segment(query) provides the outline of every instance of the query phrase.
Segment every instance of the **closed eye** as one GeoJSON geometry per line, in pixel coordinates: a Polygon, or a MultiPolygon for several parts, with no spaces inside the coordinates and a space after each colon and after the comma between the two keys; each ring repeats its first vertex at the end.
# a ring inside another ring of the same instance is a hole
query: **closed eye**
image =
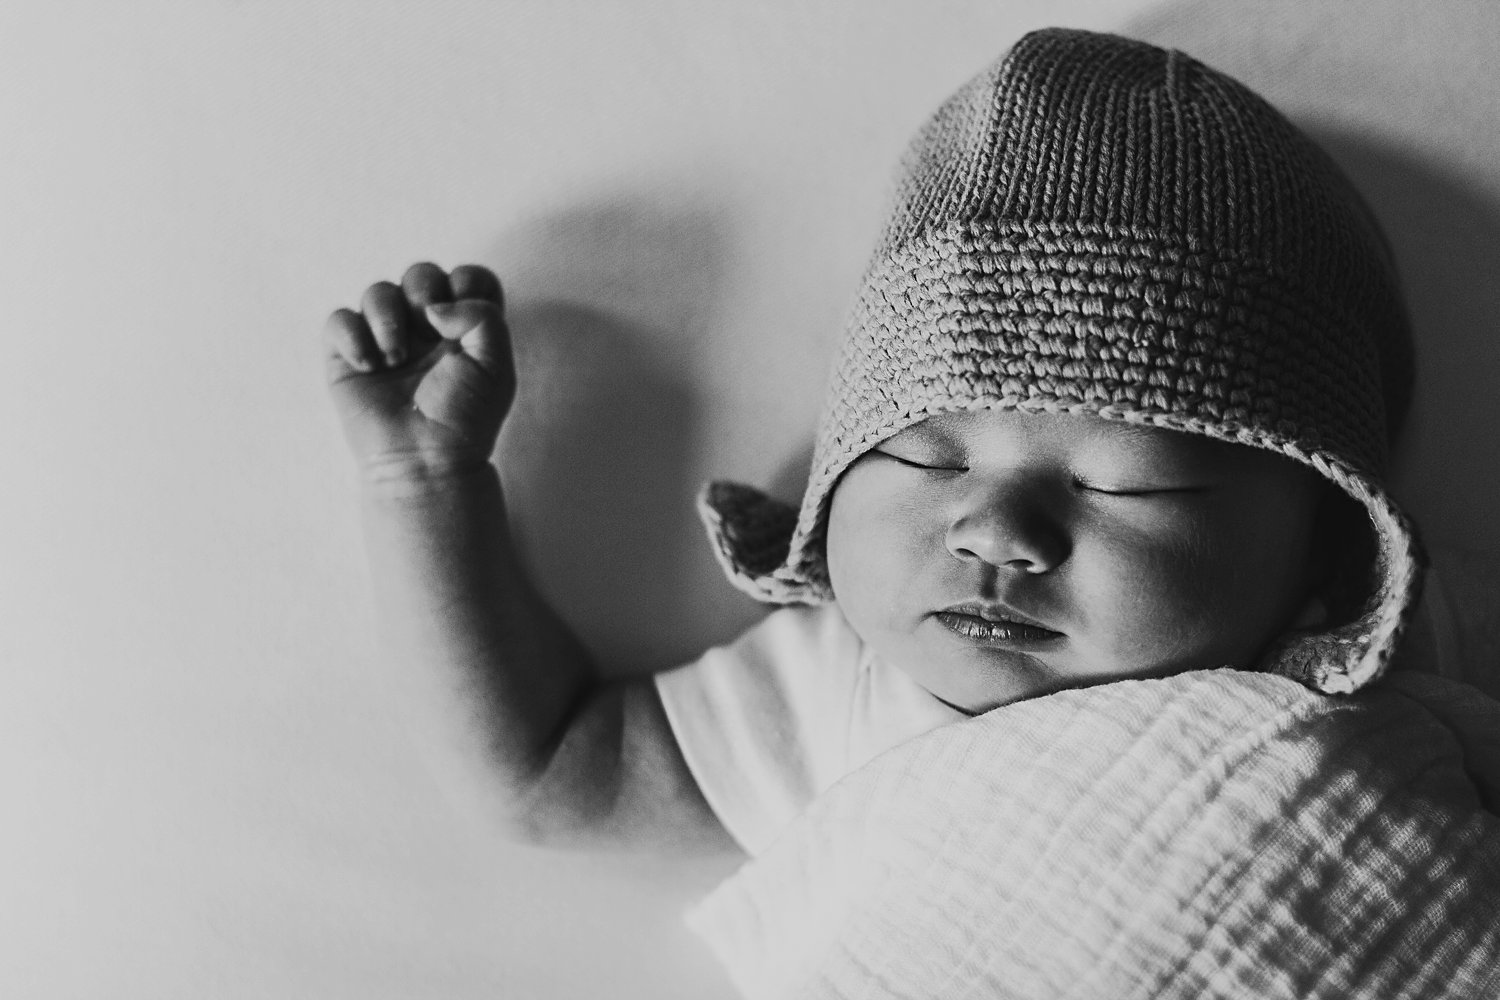
{"type": "Polygon", "coordinates": [[[929,471],[960,472],[967,471],[967,467],[962,465],[932,464],[920,462],[910,459],[876,448],[870,453],[896,462],[907,467],[929,471]]]}
{"type": "Polygon", "coordinates": [[[1074,478],[1073,487],[1087,493],[1098,493],[1102,496],[1154,496],[1187,495],[1206,492],[1209,487],[1201,486],[1101,486],[1074,478]]]}
{"type": "Polygon", "coordinates": [[[1081,491],[1108,496],[1129,497],[1146,497],[1160,495],[1174,495],[1193,494],[1205,492],[1207,487],[1193,485],[1189,486],[1112,486],[1091,483],[1076,476],[1073,481],[1075,488],[1081,491]]]}

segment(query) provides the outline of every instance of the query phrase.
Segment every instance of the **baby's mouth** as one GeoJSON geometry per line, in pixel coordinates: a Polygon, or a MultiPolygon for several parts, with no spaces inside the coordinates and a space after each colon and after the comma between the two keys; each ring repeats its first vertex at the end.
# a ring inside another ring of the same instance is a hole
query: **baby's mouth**
{"type": "Polygon", "coordinates": [[[1000,645],[1031,648],[1048,645],[1064,637],[1063,633],[1046,627],[1040,622],[1008,607],[967,603],[952,606],[934,613],[935,619],[947,629],[963,638],[1000,645]]]}

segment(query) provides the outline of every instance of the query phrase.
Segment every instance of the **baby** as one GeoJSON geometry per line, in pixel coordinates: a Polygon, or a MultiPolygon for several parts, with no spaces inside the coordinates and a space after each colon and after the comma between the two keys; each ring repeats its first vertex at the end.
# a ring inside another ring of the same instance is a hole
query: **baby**
{"type": "Polygon", "coordinates": [[[528,841],[740,847],[755,854],[822,791],[886,749],[945,724],[1068,689],[1219,667],[1280,673],[1329,694],[1354,692],[1387,668],[1418,593],[1421,560],[1413,531],[1382,485],[1388,447],[1405,411],[1411,376],[1410,340],[1387,247],[1360,199],[1327,157],[1242,85],[1181,54],[1113,36],[1053,29],[1030,34],[945,103],[912,142],[890,220],[862,282],[822,419],[806,493],[798,510],[742,486],[713,484],[702,505],[730,579],[779,609],[735,644],[654,678],[601,681],[583,647],[524,577],[507,530],[501,484],[490,457],[516,388],[498,280],[483,267],[422,264],[366,290],[359,309],[335,311],[326,328],[329,386],[360,469],[380,620],[398,657],[447,676],[475,756],[491,773],[507,831],[528,841]]]}

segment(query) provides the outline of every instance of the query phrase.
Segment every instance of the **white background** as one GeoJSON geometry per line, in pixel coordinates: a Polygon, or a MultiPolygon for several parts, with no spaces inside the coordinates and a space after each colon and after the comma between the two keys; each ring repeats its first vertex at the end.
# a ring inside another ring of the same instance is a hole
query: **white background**
{"type": "Polygon", "coordinates": [[[1324,139],[1370,197],[1397,245],[1422,343],[1419,398],[1398,487],[1436,540],[1500,547],[1500,391],[1500,6],[1490,2],[809,0],[600,2],[234,2],[95,4],[9,0],[0,7],[0,459],[0,802],[0,996],[22,998],[728,997],[728,987],[678,917],[730,862],[556,856],[497,844],[473,809],[466,781],[430,752],[446,722],[426,710],[424,677],[377,659],[350,467],[320,386],[316,334],[327,312],[416,260],[488,263],[508,284],[524,394],[504,446],[520,531],[545,586],[604,661],[619,670],[666,666],[733,634],[759,612],[720,580],[691,510],[699,481],[728,475],[795,495],[831,341],[875,230],[890,169],[907,136],[939,100],[1029,28],[1052,23],[1145,35],[1240,76],[1324,139]]]}

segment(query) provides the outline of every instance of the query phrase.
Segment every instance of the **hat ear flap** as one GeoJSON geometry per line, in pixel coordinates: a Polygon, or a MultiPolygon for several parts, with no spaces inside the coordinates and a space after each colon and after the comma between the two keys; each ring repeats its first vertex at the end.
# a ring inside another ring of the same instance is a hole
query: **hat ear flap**
{"type": "Polygon", "coordinates": [[[708,484],[700,493],[697,504],[698,511],[713,544],[716,557],[734,585],[759,600],[775,603],[816,603],[827,598],[811,592],[809,586],[785,579],[785,573],[777,574],[787,560],[791,539],[798,520],[798,508],[768,495],[758,489],[734,482],[717,481],[708,484]]]}

